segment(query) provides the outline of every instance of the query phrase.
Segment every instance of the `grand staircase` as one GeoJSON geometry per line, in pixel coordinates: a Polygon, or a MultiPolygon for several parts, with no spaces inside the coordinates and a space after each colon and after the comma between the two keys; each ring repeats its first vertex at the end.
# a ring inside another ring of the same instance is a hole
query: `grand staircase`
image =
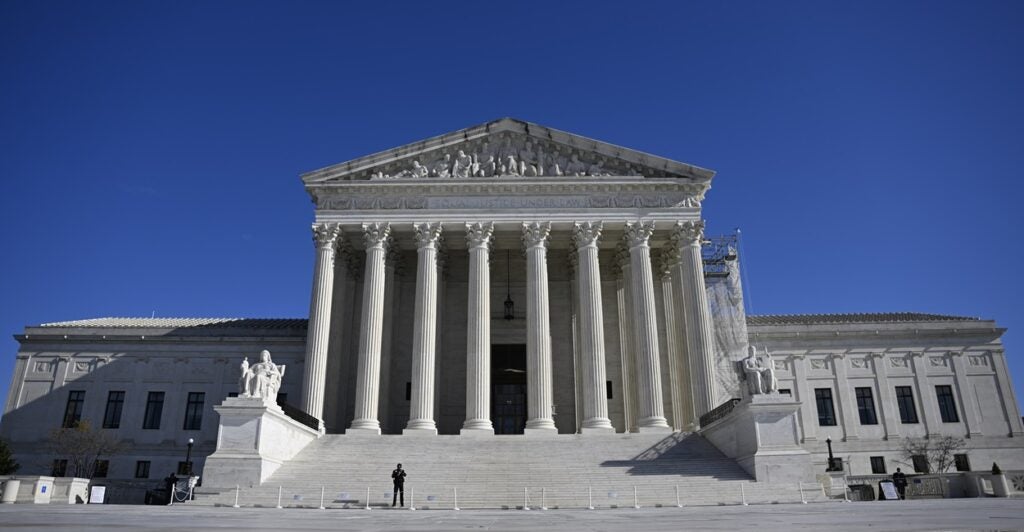
{"type": "MultiPolygon", "coordinates": [[[[417,437],[392,435],[375,437],[328,435],[316,440],[259,487],[239,488],[238,504],[250,507],[298,507],[321,507],[331,508],[390,507],[392,486],[389,474],[399,462],[407,471],[406,504],[422,509],[453,508],[605,508],[675,506],[678,502],[685,505],[758,504],[823,500],[821,489],[817,484],[789,485],[757,483],[734,462],[697,434],[679,433],[671,434],[614,434],[593,436],[565,435],[544,439],[513,435],[479,439],[456,436],[417,437]]],[[[198,488],[196,503],[214,505],[234,505],[235,489],[198,488]]]]}

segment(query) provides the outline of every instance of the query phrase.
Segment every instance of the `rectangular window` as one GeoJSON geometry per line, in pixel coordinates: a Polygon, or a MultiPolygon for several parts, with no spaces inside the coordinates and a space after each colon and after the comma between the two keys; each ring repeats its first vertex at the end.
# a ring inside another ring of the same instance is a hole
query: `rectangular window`
{"type": "Polygon", "coordinates": [[[606,380],[606,398],[610,400],[611,399],[613,399],[613,385],[612,381],[608,380],[607,382],[606,380]]]}
{"type": "Polygon", "coordinates": [[[201,428],[203,409],[205,398],[205,393],[201,392],[189,392],[187,400],[183,430],[200,430],[201,428]]]}
{"type": "Polygon", "coordinates": [[[179,476],[190,476],[190,471],[189,462],[179,461],[176,474],[179,476]]]}
{"type": "Polygon", "coordinates": [[[915,472],[922,473],[929,473],[929,466],[928,461],[926,456],[922,455],[912,455],[912,462],[915,472]]]}
{"type": "Polygon", "coordinates": [[[855,393],[860,421],[861,425],[877,425],[877,420],[876,413],[873,399],[872,388],[868,387],[856,387],[855,393]]]}
{"type": "Polygon", "coordinates": [[[58,477],[64,477],[67,471],[68,459],[55,459],[52,466],[51,472],[51,476],[58,477]]]}
{"type": "Polygon", "coordinates": [[[125,394],[125,391],[110,391],[108,395],[108,399],[104,416],[103,428],[109,428],[114,429],[119,428],[125,394]]]}
{"type": "Polygon", "coordinates": [[[919,422],[916,410],[912,387],[908,386],[897,386],[895,388],[897,401],[902,424],[915,424],[919,422]]]}
{"type": "Polygon", "coordinates": [[[947,385],[936,385],[936,392],[941,418],[943,422],[951,423],[960,421],[956,410],[956,405],[951,386],[947,385]]]}
{"type": "Polygon", "coordinates": [[[70,391],[62,424],[63,428],[73,428],[81,419],[84,402],[85,391],[70,391]]]}
{"type": "Polygon", "coordinates": [[[956,470],[964,472],[971,471],[970,465],[966,454],[954,454],[954,461],[956,470]]]}
{"type": "Polygon", "coordinates": [[[778,392],[783,395],[788,395],[792,396],[792,394],[791,389],[779,389],[778,392]]]}
{"type": "Polygon", "coordinates": [[[96,460],[94,472],[92,478],[105,478],[108,476],[109,466],[109,460],[96,460]]]}
{"type": "Polygon", "coordinates": [[[150,461],[137,461],[136,464],[135,474],[135,478],[142,479],[148,479],[150,472],[150,461]]]}
{"type": "Polygon", "coordinates": [[[885,461],[884,457],[878,456],[871,456],[870,459],[872,474],[886,474],[886,470],[885,461]]]}
{"type": "Polygon", "coordinates": [[[160,429],[162,411],[164,400],[164,392],[149,392],[144,416],[143,429],[160,429]]]}
{"type": "Polygon", "coordinates": [[[836,421],[831,388],[815,388],[815,395],[819,424],[821,426],[836,426],[836,421]]]}

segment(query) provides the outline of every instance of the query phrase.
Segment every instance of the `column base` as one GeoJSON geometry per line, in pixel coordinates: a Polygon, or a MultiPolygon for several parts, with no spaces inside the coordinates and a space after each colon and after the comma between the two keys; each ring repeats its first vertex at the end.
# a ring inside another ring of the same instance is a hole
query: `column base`
{"type": "Polygon", "coordinates": [[[350,428],[345,431],[345,435],[360,437],[371,436],[380,436],[382,431],[378,428],[374,429],[370,428],[350,428]]]}
{"type": "Polygon", "coordinates": [[[404,428],[402,434],[404,436],[435,436],[439,433],[436,428],[404,428]]]}
{"type": "Polygon", "coordinates": [[[580,430],[580,434],[585,436],[590,435],[596,435],[615,434],[615,428],[610,426],[608,427],[582,427],[580,430]]]}
{"type": "Polygon", "coordinates": [[[674,432],[672,428],[667,426],[651,426],[639,427],[637,432],[642,434],[659,433],[664,433],[666,434],[674,432]]]}
{"type": "Polygon", "coordinates": [[[557,429],[553,427],[549,428],[524,428],[524,436],[531,438],[550,438],[557,437],[558,435],[557,429]]]}
{"type": "Polygon", "coordinates": [[[609,430],[614,431],[614,428],[608,418],[604,417],[595,417],[583,421],[581,428],[581,433],[585,431],[593,431],[595,430],[600,431],[609,430]]]}
{"type": "Polygon", "coordinates": [[[483,438],[490,437],[494,436],[493,428],[461,428],[459,435],[461,436],[479,438],[483,438]]]}

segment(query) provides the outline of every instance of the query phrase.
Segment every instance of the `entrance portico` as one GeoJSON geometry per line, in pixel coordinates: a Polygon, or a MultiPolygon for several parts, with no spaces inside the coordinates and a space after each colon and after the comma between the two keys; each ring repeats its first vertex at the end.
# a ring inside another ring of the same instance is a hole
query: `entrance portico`
{"type": "Polygon", "coordinates": [[[353,434],[408,433],[494,434],[496,388],[492,371],[492,345],[525,344],[526,435],[565,432],[658,431],[691,428],[698,416],[716,406],[712,353],[713,339],[702,273],[700,204],[713,172],[507,118],[303,175],[303,180],[317,207],[314,228],[317,254],[302,395],[304,408],[330,431],[353,434]],[[503,307],[506,294],[516,307],[510,317],[503,307]],[[343,312],[350,325],[331,317],[343,312]]]}

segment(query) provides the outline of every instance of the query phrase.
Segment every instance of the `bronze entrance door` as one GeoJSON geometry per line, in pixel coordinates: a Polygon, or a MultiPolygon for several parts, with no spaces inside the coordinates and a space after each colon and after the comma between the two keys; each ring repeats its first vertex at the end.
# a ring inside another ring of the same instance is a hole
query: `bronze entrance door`
{"type": "Polygon", "coordinates": [[[492,345],[492,377],[492,417],[495,434],[523,434],[527,418],[526,346],[517,344],[511,345],[492,345]]]}

